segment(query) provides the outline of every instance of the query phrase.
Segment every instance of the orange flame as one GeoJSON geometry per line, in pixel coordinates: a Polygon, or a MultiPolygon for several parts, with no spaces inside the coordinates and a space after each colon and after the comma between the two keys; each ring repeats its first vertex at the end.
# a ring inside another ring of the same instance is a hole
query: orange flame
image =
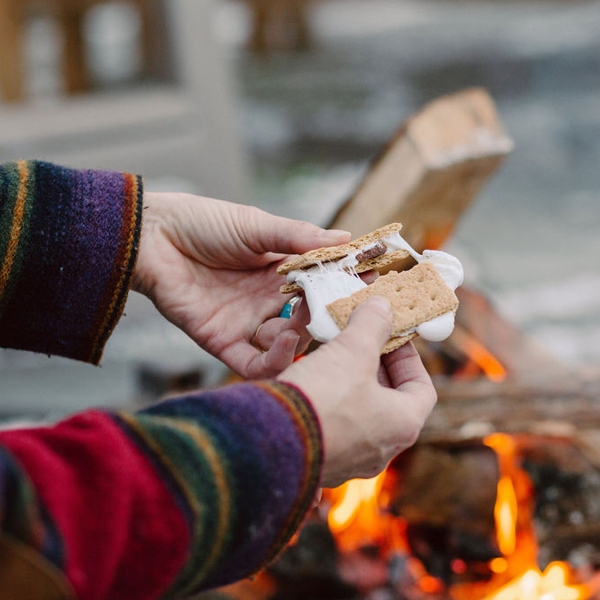
{"type": "Polygon", "coordinates": [[[491,571],[499,575],[512,573],[518,568],[520,574],[488,596],[483,600],[584,600],[590,596],[590,591],[584,586],[567,585],[569,570],[566,564],[558,562],[551,563],[544,572],[540,571],[535,563],[536,544],[530,514],[526,520],[519,518],[519,509],[523,507],[531,497],[530,493],[523,493],[522,480],[525,474],[517,466],[516,442],[509,435],[497,433],[485,439],[484,443],[497,452],[500,474],[497,490],[497,497],[494,511],[498,545],[503,557],[492,561],[489,566],[491,571]]]}
{"type": "Polygon", "coordinates": [[[463,351],[481,370],[485,374],[487,378],[494,382],[500,382],[505,380],[507,376],[507,372],[499,360],[475,337],[462,328],[456,327],[453,333],[453,338],[463,351]]]}
{"type": "Polygon", "coordinates": [[[336,537],[339,546],[345,550],[356,548],[362,544],[381,541],[383,524],[387,521],[380,508],[380,493],[386,473],[381,473],[376,477],[369,479],[353,479],[328,493],[331,504],[327,518],[330,530],[336,537]]]}
{"type": "Polygon", "coordinates": [[[512,554],[516,547],[516,536],[518,509],[518,501],[512,478],[516,468],[515,463],[515,444],[510,436],[503,434],[494,434],[485,438],[484,443],[495,451],[498,457],[500,475],[497,487],[497,493],[494,511],[498,547],[504,556],[512,554]]]}
{"type": "Polygon", "coordinates": [[[503,555],[510,555],[515,551],[516,545],[517,500],[516,495],[511,479],[506,476],[502,476],[499,481],[497,488],[497,499],[495,505],[494,511],[499,549],[503,555]]]}
{"type": "Polygon", "coordinates": [[[344,484],[338,488],[340,492],[339,499],[332,506],[329,513],[328,520],[330,529],[335,535],[346,529],[356,520],[363,510],[367,509],[371,514],[373,511],[378,512],[377,497],[377,492],[381,485],[381,476],[370,479],[354,479],[344,484]]]}
{"type": "Polygon", "coordinates": [[[564,563],[556,562],[550,564],[542,573],[537,569],[529,569],[519,577],[487,596],[484,600],[583,600],[589,597],[589,590],[583,585],[576,586],[567,584],[567,579],[570,572],[564,563]]]}
{"type": "MultiPolygon", "coordinates": [[[[569,583],[570,571],[565,563],[552,563],[542,573],[536,562],[538,547],[533,526],[533,489],[527,473],[520,467],[517,441],[512,435],[497,433],[485,438],[484,443],[496,452],[499,474],[494,512],[498,549],[502,555],[489,562],[488,566],[492,576],[489,581],[457,583],[451,586],[449,597],[458,600],[477,598],[484,600],[588,600],[594,592],[591,585],[574,585],[569,583]]],[[[341,552],[350,552],[364,545],[376,543],[383,552],[390,551],[409,552],[404,528],[405,521],[386,512],[387,494],[397,483],[391,474],[387,479],[385,471],[376,478],[352,480],[334,490],[324,490],[324,503],[328,511],[328,523],[341,552]]],[[[444,591],[442,582],[426,573],[424,569],[414,580],[415,587],[426,595],[435,595],[444,591]]],[[[455,573],[468,566],[457,563],[453,567],[455,573]]]]}

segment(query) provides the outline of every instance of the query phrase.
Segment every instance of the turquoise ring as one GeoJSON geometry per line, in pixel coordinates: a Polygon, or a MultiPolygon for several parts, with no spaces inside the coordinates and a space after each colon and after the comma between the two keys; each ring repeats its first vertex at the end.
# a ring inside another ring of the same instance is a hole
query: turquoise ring
{"type": "Polygon", "coordinates": [[[279,315],[279,317],[288,319],[292,317],[294,310],[296,304],[301,301],[302,297],[297,295],[289,299],[283,306],[279,315]]]}

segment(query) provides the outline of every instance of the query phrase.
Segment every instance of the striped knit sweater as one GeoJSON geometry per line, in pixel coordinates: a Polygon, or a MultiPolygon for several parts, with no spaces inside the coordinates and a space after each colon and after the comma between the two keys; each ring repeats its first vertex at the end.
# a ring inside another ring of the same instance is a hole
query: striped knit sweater
{"type": "MultiPolygon", "coordinates": [[[[262,568],[285,546],[305,515],[316,490],[322,458],[322,444],[316,417],[302,393],[290,386],[271,381],[235,385],[174,398],[137,413],[94,410],[82,412],[52,426],[0,431],[0,598],[9,600],[66,599],[99,600],[176,599],[240,579],[262,568]]],[[[142,182],[137,176],[115,173],[70,170],[38,161],[0,165],[0,345],[99,363],[105,343],[122,312],[134,267],[141,227],[142,182]]]]}

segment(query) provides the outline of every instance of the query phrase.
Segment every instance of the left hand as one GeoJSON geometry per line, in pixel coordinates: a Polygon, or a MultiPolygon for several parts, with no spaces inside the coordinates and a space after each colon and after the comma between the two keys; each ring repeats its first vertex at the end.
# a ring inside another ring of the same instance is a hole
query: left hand
{"type": "Polygon", "coordinates": [[[291,319],[278,318],[281,308],[289,297],[279,293],[279,287],[285,281],[276,271],[277,266],[292,254],[299,254],[318,247],[335,245],[347,242],[350,236],[347,232],[325,230],[309,223],[275,216],[254,207],[185,194],[145,193],[141,242],[133,282],[133,289],[147,295],[166,318],[180,328],[202,347],[245,378],[254,379],[275,376],[292,363],[295,356],[306,348],[311,339],[304,327],[310,318],[303,301],[291,319]]]}

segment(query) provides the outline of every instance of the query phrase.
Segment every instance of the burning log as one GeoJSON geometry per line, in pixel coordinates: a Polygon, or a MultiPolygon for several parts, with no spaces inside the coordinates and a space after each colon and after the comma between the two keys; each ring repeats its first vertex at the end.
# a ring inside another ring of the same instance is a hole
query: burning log
{"type": "Polygon", "coordinates": [[[453,564],[486,563],[500,554],[495,538],[494,510],[499,473],[496,455],[492,450],[479,442],[451,447],[444,447],[432,445],[420,445],[400,456],[391,467],[398,472],[399,483],[391,494],[389,510],[406,521],[408,543],[413,555],[421,560],[430,574],[449,584],[454,579],[453,564]]]}
{"type": "Polygon", "coordinates": [[[270,600],[303,600],[310,598],[317,600],[350,600],[358,597],[357,589],[343,580],[340,576],[338,569],[339,558],[335,540],[326,523],[319,519],[312,519],[302,529],[295,544],[268,570],[275,583],[277,590],[270,600]]]}
{"type": "Polygon", "coordinates": [[[509,378],[498,384],[480,376],[477,380],[460,381],[448,379],[438,383],[438,403],[428,420],[421,434],[421,441],[454,441],[495,432],[539,434],[553,432],[577,439],[591,456],[600,463],[600,439],[597,433],[600,429],[600,380],[586,382],[577,377],[546,381],[538,380],[535,375],[527,381],[509,378]]]}
{"type": "MultiPolygon", "coordinates": [[[[532,376],[548,379],[566,378],[571,375],[567,369],[520,331],[500,316],[489,301],[481,294],[463,286],[456,291],[460,302],[460,308],[457,314],[457,324],[456,335],[447,342],[463,352],[474,341],[489,352],[502,366],[509,377],[527,380],[531,380],[532,376]]],[[[493,373],[488,378],[494,380],[493,373]]]]}

